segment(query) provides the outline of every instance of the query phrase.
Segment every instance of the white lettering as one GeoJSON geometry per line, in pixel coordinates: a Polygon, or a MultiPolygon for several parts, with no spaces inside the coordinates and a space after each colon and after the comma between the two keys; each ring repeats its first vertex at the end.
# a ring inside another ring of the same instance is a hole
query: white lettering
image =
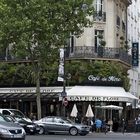
{"type": "Polygon", "coordinates": [[[96,77],[92,75],[89,75],[88,78],[88,80],[96,82],[94,81],[117,81],[115,82],[121,81],[121,79],[114,76],[104,77],[100,77],[98,76],[96,77]]]}
{"type": "Polygon", "coordinates": [[[117,101],[121,100],[117,97],[99,97],[93,96],[95,97],[87,96],[68,96],[68,100],[71,101],[117,101]]]}

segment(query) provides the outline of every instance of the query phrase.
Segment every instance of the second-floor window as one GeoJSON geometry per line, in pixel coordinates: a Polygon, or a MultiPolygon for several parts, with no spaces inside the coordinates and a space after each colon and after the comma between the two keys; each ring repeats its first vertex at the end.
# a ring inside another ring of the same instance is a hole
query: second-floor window
{"type": "Polygon", "coordinates": [[[102,30],[95,30],[95,52],[97,53],[98,52],[98,48],[100,45],[100,36],[99,38],[100,35],[104,36],[103,33],[104,35],[104,31],[102,30]]]}
{"type": "Polygon", "coordinates": [[[100,10],[102,13],[103,9],[103,0],[94,0],[94,5],[95,11],[99,12],[100,10]]]}

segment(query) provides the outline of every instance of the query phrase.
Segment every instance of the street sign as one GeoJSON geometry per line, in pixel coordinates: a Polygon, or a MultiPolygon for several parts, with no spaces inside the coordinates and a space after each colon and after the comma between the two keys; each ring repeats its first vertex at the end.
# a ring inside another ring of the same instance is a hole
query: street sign
{"type": "Polygon", "coordinates": [[[138,42],[134,42],[133,44],[132,42],[132,66],[137,67],[139,64],[139,43],[138,42]]]}
{"type": "Polygon", "coordinates": [[[67,93],[64,91],[61,92],[61,97],[65,97],[67,93]]]}

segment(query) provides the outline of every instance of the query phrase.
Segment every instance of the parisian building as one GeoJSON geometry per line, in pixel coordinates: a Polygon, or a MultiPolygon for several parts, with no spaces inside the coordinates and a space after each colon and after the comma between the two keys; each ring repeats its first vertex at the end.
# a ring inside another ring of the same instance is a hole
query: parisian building
{"type": "MultiPolygon", "coordinates": [[[[116,62],[120,64],[127,69],[131,69],[131,65],[132,59],[128,49],[123,47],[128,39],[128,35],[127,31],[128,27],[127,21],[128,13],[127,14],[128,8],[133,2],[129,0],[94,0],[93,4],[95,8],[95,12],[93,17],[88,17],[95,21],[94,22],[93,27],[85,28],[83,34],[78,38],[72,35],[70,39],[70,44],[67,53],[66,57],[66,61],[71,61],[76,60],[80,61],[85,60],[109,62],[116,62]],[[100,45],[102,40],[102,46],[100,45]]],[[[134,118],[133,113],[130,113],[129,109],[129,117],[128,115],[126,103],[130,103],[132,104],[134,100],[137,100],[137,94],[132,94],[132,92],[139,92],[137,90],[130,92],[126,92],[123,87],[109,86],[105,86],[101,85],[95,86],[94,84],[99,81],[101,83],[113,82],[116,85],[122,81],[119,78],[112,75],[108,77],[99,77],[91,73],[86,79],[92,84],[78,85],[74,85],[66,86],[66,89],[68,104],[65,108],[67,112],[66,113],[69,117],[71,111],[74,104],[76,104],[79,112],[83,116],[85,116],[88,105],[90,104],[96,117],[100,117],[109,119],[110,117],[117,116],[116,120],[117,119],[122,119],[122,117],[129,119],[134,118]],[[114,116],[110,116],[110,110],[102,110],[101,106],[109,105],[111,104],[119,106],[125,108],[122,110],[113,110],[112,115],[114,116]]],[[[28,115],[32,113],[36,114],[37,110],[36,104],[36,100],[35,87],[19,87],[15,88],[9,87],[11,88],[1,88],[0,91],[1,102],[0,105],[1,108],[15,108],[19,109],[28,115]]],[[[48,115],[61,115],[63,108],[61,93],[62,93],[64,87],[59,87],[56,86],[52,87],[41,87],[41,91],[42,99],[41,97],[42,113],[42,117],[48,115]]],[[[137,89],[137,87],[134,88],[137,89]]]]}
{"type": "MultiPolygon", "coordinates": [[[[136,43],[140,44],[140,25],[139,27],[140,23],[140,12],[139,7],[138,5],[140,4],[140,0],[132,0],[132,4],[128,7],[127,13],[128,17],[127,15],[127,22],[128,20],[127,24],[128,28],[127,29],[127,38],[129,45],[130,49],[131,48],[133,43],[138,42],[136,43]]],[[[128,71],[130,79],[130,85],[131,83],[130,91],[131,93],[139,98],[140,94],[139,89],[140,89],[139,82],[139,75],[140,71],[139,70],[139,66],[135,67],[133,67],[128,71]]],[[[132,108],[137,108],[138,110],[139,106],[138,102],[134,103],[132,104],[132,108]]]]}

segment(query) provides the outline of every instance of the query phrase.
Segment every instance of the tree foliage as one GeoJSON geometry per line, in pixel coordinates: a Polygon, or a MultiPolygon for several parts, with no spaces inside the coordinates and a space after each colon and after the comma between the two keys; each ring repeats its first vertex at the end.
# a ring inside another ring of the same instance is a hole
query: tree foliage
{"type": "MultiPolygon", "coordinates": [[[[93,14],[92,0],[0,0],[0,49],[6,48],[8,47],[12,54],[11,55],[12,58],[26,58],[30,59],[33,63],[32,64],[34,72],[36,84],[37,99],[38,109],[36,110],[41,111],[40,98],[40,75],[43,68],[44,64],[51,64],[51,61],[56,59],[54,54],[58,48],[66,43],[66,41],[70,36],[72,34],[78,37],[83,31],[84,27],[90,26],[92,23],[90,18],[93,14]],[[37,59],[37,64],[36,62],[37,59]]],[[[41,112],[38,112],[39,116],[37,117],[40,118],[41,112]]]]}
{"type": "Polygon", "coordinates": [[[129,82],[128,74],[127,73],[127,69],[121,66],[122,65],[116,62],[100,61],[90,61],[92,62],[85,60],[87,61],[71,61],[68,63],[67,64],[67,72],[65,73],[70,73],[72,75],[70,81],[69,79],[69,84],[75,84],[79,83],[79,84],[83,82],[88,80],[88,76],[90,75],[94,75],[96,78],[96,76],[103,77],[116,76],[114,77],[120,78],[123,84],[122,86],[124,87],[126,91],[128,91],[130,87],[129,82]]]}
{"type": "Polygon", "coordinates": [[[16,0],[0,0],[0,13],[1,17],[0,22],[0,42],[2,46],[6,47],[12,43],[13,52],[15,57],[22,56],[28,56],[32,59],[36,59],[41,58],[42,54],[49,51],[51,45],[60,46],[64,44],[67,38],[72,34],[79,36],[83,32],[83,28],[91,25],[92,23],[89,17],[93,14],[93,7],[91,6],[92,0],[79,0],[77,1],[69,0],[16,0]]]}
{"type": "MultiPolygon", "coordinates": [[[[92,22],[90,16],[92,17],[93,13],[92,0],[79,0],[77,1],[69,0],[15,0],[0,0],[0,50],[5,50],[3,49],[9,47],[11,57],[15,59],[23,59],[27,58],[33,61],[36,60],[40,63],[42,71],[50,71],[50,66],[53,70],[52,65],[56,65],[58,56],[58,48],[64,45],[71,34],[78,36],[83,32],[84,27],[92,25],[92,22]]],[[[49,78],[50,72],[47,79],[49,84],[49,78]]],[[[37,69],[35,65],[32,70],[37,69]]],[[[28,78],[22,77],[26,80],[28,78]]]]}

